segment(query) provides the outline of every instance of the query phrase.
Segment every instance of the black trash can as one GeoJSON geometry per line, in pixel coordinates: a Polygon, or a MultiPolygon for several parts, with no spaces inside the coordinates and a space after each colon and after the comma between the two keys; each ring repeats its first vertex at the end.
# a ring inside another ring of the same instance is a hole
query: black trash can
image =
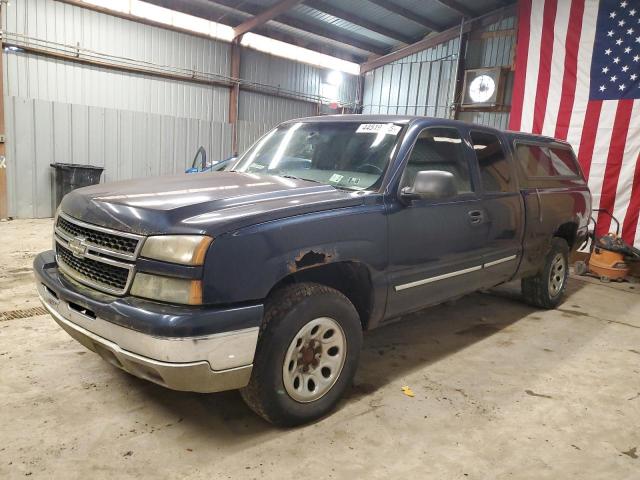
{"type": "Polygon", "coordinates": [[[65,195],[75,189],[99,183],[101,175],[104,169],[100,167],[88,165],[82,165],[62,163],[53,163],[49,165],[54,169],[55,193],[55,207],[56,209],[65,195]]]}

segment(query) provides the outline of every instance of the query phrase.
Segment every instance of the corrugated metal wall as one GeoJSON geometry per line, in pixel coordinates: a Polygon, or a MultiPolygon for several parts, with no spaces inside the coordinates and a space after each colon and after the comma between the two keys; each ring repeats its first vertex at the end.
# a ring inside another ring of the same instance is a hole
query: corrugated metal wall
{"type": "MultiPolygon", "coordinates": [[[[7,132],[7,171],[9,179],[9,215],[17,217],[44,217],[52,215],[50,162],[105,165],[103,181],[107,181],[183,171],[201,144],[212,158],[224,158],[231,153],[231,129],[228,123],[229,89],[223,86],[212,86],[140,74],[134,74],[21,52],[3,52],[7,132]]],[[[120,63],[128,62],[154,69],[192,71],[208,76],[228,77],[230,73],[230,47],[227,43],[143,24],[52,0],[13,0],[3,6],[4,16],[2,28],[6,39],[19,39],[24,43],[68,50],[76,46],[86,54],[90,50],[102,56],[111,56],[120,63]]],[[[265,130],[286,119],[315,114],[317,98],[326,70],[243,48],[241,75],[257,87],[308,100],[303,101],[246,91],[240,91],[239,145],[242,149],[254,142],[265,130]]],[[[339,92],[341,102],[354,102],[357,90],[357,77],[346,75],[339,92]]]]}
{"type": "Polygon", "coordinates": [[[13,200],[11,215],[18,217],[50,217],[54,211],[52,188],[53,184],[50,163],[56,162],[94,165],[104,167],[103,182],[182,172],[190,165],[198,145],[202,145],[213,158],[222,158],[231,151],[231,124],[142,112],[5,96],[6,136],[13,141],[7,142],[7,158],[18,160],[8,182],[9,198],[13,200]]]}
{"type": "Polygon", "coordinates": [[[363,113],[422,115],[441,117],[449,117],[449,106],[452,101],[459,41],[455,39],[434,47],[401,59],[365,74],[363,100],[363,113]]]}
{"type": "MultiPolygon", "coordinates": [[[[268,86],[277,90],[292,91],[311,96],[322,96],[321,84],[326,81],[327,70],[310,65],[292,61],[244,48],[242,54],[241,77],[245,80],[268,86]]],[[[358,76],[343,74],[343,80],[337,90],[337,98],[342,102],[354,102],[357,96],[358,84],[358,76]]]]}
{"type": "MultiPolygon", "coordinates": [[[[452,102],[458,49],[458,39],[454,39],[366,73],[364,86],[363,113],[378,113],[420,115],[448,118],[451,113],[450,106],[452,102]]],[[[515,39],[513,35],[500,35],[493,37],[472,39],[468,42],[464,62],[465,69],[511,65],[515,39]]],[[[500,128],[507,128],[509,112],[471,112],[467,111],[458,113],[458,119],[500,128]]],[[[508,17],[473,34],[479,34],[484,31],[511,30],[515,28],[516,21],[515,17],[508,17]]],[[[511,73],[507,80],[507,87],[505,93],[506,105],[510,105],[513,80],[511,73]]]]}
{"type": "MultiPolygon", "coordinates": [[[[227,121],[229,90],[224,87],[215,87],[90,67],[85,65],[27,54],[5,54],[5,94],[11,96],[169,115],[214,121],[227,121]]],[[[51,0],[17,0],[4,7],[3,31],[10,37],[12,33],[36,39],[56,44],[77,46],[106,55],[128,58],[151,65],[162,65],[215,73],[228,76],[230,72],[230,45],[122,19],[83,8],[51,0]]]]}

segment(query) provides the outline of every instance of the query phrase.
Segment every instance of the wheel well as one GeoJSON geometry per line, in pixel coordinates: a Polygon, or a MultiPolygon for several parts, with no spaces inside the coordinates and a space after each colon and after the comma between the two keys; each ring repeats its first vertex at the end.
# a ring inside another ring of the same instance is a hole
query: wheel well
{"type": "Polygon", "coordinates": [[[303,269],[288,275],[278,282],[270,291],[269,295],[279,289],[295,283],[311,282],[329,286],[341,292],[351,301],[359,314],[363,329],[367,329],[373,306],[373,291],[370,273],[366,266],[357,262],[336,262],[303,269]]]}
{"type": "Polygon", "coordinates": [[[569,223],[562,224],[555,232],[554,236],[561,238],[565,240],[569,246],[570,250],[573,248],[576,241],[578,225],[573,222],[567,222],[569,223]]]}

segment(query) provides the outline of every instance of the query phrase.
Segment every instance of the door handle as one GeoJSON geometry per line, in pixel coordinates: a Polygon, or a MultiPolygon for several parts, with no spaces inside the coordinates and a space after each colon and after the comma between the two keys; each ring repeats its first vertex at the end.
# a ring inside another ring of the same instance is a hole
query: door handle
{"type": "Polygon", "coordinates": [[[484,222],[485,220],[485,215],[483,211],[481,210],[472,210],[468,212],[469,220],[472,225],[478,225],[484,222]]]}

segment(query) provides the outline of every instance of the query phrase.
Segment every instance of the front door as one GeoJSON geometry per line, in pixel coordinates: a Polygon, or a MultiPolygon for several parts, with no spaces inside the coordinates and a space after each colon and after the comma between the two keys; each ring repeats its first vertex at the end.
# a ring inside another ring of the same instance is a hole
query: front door
{"type": "Polygon", "coordinates": [[[458,194],[454,197],[441,200],[419,199],[407,204],[397,198],[390,199],[388,220],[389,230],[389,256],[387,317],[392,317],[474,291],[483,286],[482,264],[487,242],[489,226],[481,198],[476,192],[476,169],[470,167],[471,154],[457,128],[428,127],[420,133],[408,158],[398,191],[404,187],[412,185],[417,172],[424,170],[438,170],[452,173],[456,179],[458,194]]]}

